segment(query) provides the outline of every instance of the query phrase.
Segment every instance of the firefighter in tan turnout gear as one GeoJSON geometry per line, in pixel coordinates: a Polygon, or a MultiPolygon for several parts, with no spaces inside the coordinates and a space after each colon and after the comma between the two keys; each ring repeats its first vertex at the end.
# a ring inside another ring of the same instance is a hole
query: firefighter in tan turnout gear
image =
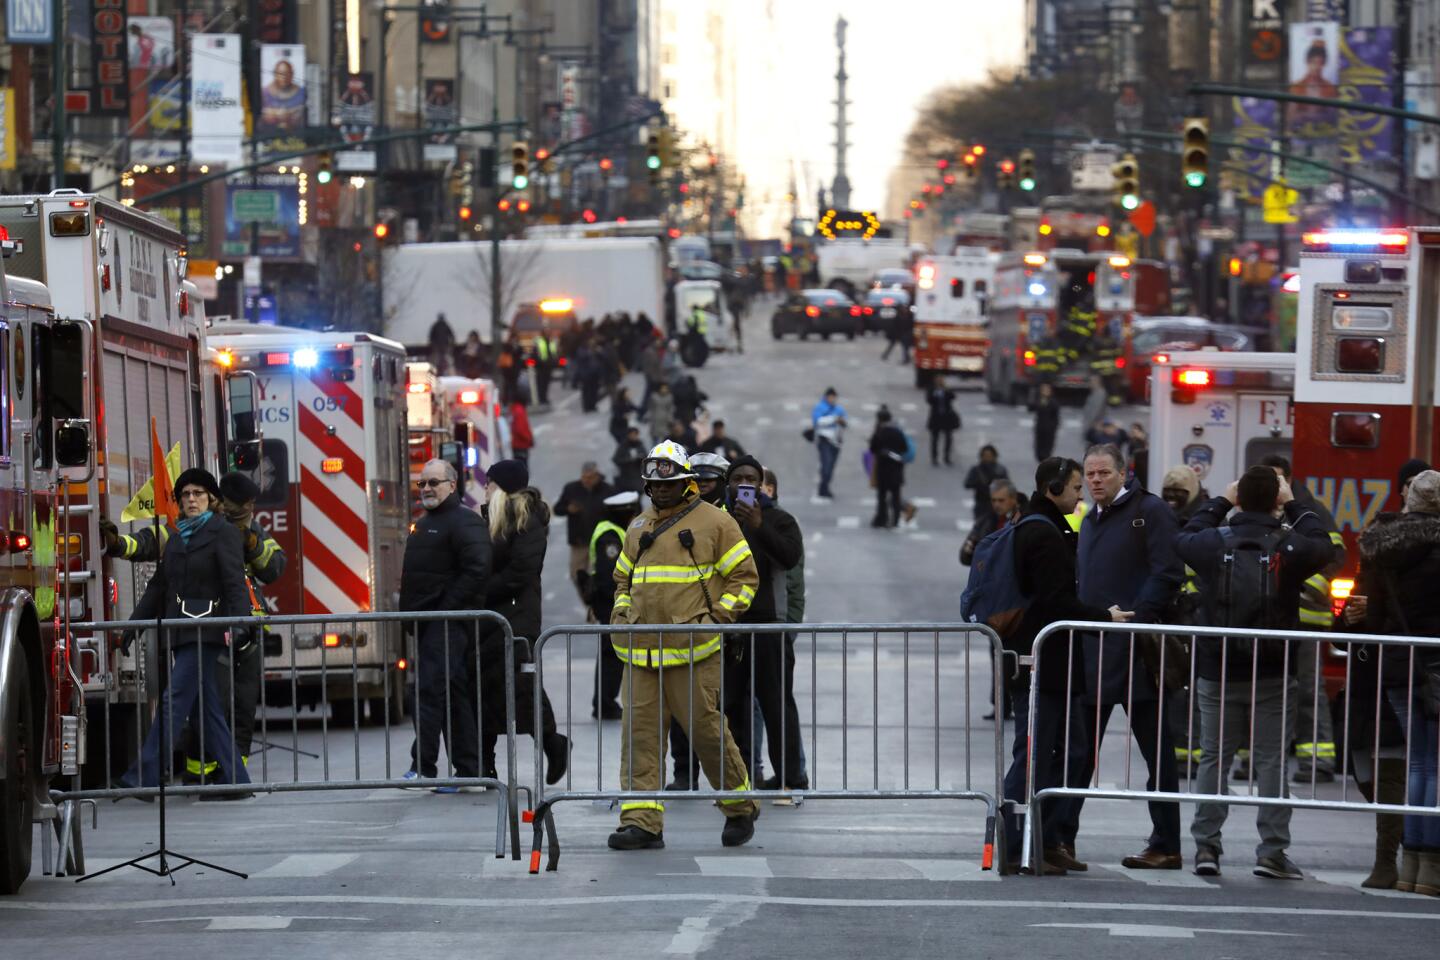
{"type": "MultiPolygon", "coordinates": [[[[736,522],[724,511],[701,500],[685,448],[667,439],[651,450],[643,465],[643,477],[651,505],[626,531],[624,548],[614,567],[615,593],[612,624],[698,624],[701,630],[679,634],[618,633],[611,636],[617,656],[626,664],[621,689],[623,709],[620,784],[626,791],[662,791],[666,735],[672,718],[690,729],[693,746],[708,779],[717,790],[750,790],[748,773],[722,714],[720,695],[723,656],[721,628],[734,622],[753,601],[759,577],[750,549],[736,522]]],[[[656,799],[623,802],[620,827],[608,839],[612,850],[663,848],[663,801],[656,799]]],[[[719,805],[727,818],[721,841],[726,846],[739,846],[752,838],[759,807],[750,799],[720,800],[719,805]]]]}

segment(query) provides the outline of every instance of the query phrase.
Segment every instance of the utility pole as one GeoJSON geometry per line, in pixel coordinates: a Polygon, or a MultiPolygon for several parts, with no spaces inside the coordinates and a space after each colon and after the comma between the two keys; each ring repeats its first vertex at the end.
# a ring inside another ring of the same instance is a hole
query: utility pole
{"type": "Polygon", "coordinates": [[[836,208],[845,209],[850,208],[850,184],[846,171],[848,123],[845,111],[849,103],[846,98],[846,88],[848,77],[845,68],[845,38],[848,23],[841,15],[836,22],[836,39],[838,51],[838,68],[835,77],[837,82],[836,117],[835,123],[836,133],[836,170],[831,190],[831,200],[836,208]]]}
{"type": "MultiPolygon", "coordinates": [[[[189,182],[191,120],[190,111],[191,89],[190,58],[190,39],[188,31],[188,0],[179,0],[178,56],[177,61],[181,79],[180,104],[181,125],[180,130],[180,184],[182,188],[189,182]]],[[[183,242],[188,249],[189,235],[189,191],[182,189],[179,196],[179,227],[183,242]]]]}
{"type": "Polygon", "coordinates": [[[52,119],[52,189],[58,189],[64,186],[66,146],[66,117],[64,100],[66,65],[66,26],[65,22],[66,0],[52,0],[52,27],[53,33],[52,58],[52,94],[53,98],[52,119]]]}

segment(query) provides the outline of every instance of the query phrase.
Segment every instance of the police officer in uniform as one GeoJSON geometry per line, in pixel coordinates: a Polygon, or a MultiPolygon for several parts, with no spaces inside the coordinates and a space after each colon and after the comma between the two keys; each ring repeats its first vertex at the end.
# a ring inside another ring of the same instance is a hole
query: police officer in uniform
{"type": "MultiPolygon", "coordinates": [[[[597,623],[609,624],[613,610],[615,590],[613,575],[615,564],[623,549],[627,528],[640,514],[640,498],[636,491],[624,491],[608,497],[603,501],[608,515],[595,526],[588,547],[588,563],[584,588],[586,600],[597,623]]],[[[596,693],[592,700],[592,716],[605,720],[619,720],[623,713],[618,700],[625,665],[616,655],[609,635],[603,635],[597,650],[597,680],[596,693]]]]}

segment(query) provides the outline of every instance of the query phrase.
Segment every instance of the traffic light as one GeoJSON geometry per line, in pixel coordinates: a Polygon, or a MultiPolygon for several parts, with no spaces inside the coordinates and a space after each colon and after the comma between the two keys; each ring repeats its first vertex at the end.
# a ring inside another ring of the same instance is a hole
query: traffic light
{"type": "Polygon", "coordinates": [[[495,189],[497,178],[497,155],[495,147],[481,147],[477,152],[477,178],[481,188],[488,190],[495,189]]]}
{"type": "Polygon", "coordinates": [[[517,190],[524,190],[529,186],[528,168],[528,145],[523,141],[516,141],[512,147],[512,187],[517,190]]]}
{"type": "Polygon", "coordinates": [[[472,208],[468,205],[461,205],[458,210],[458,216],[461,221],[468,221],[472,218],[473,212],[472,208]]]}
{"type": "Polygon", "coordinates": [[[388,222],[382,220],[375,223],[373,230],[373,234],[376,240],[382,244],[388,241],[392,235],[392,228],[388,222]]]}
{"type": "Polygon", "coordinates": [[[660,140],[658,134],[653,133],[648,136],[647,144],[646,167],[651,173],[653,178],[662,167],[662,160],[660,150],[660,140]]]}
{"type": "Polygon", "coordinates": [[[1113,185],[1112,190],[1116,204],[1126,210],[1135,210],[1140,203],[1139,164],[1134,154],[1127,153],[1112,168],[1113,185]]]}
{"type": "Polygon", "coordinates": [[[1029,192],[1035,190],[1037,183],[1035,165],[1035,153],[1028,148],[1021,151],[1019,155],[1018,167],[1019,187],[1022,191],[1029,192]]]}
{"type": "Polygon", "coordinates": [[[613,170],[613,161],[608,157],[601,157],[598,162],[599,169],[605,174],[607,175],[613,170]]]}
{"type": "Polygon", "coordinates": [[[977,180],[979,175],[979,161],[978,156],[972,152],[966,154],[963,159],[965,167],[965,177],[968,182],[973,182],[977,180]]]}
{"type": "Polygon", "coordinates": [[[1197,189],[1204,187],[1208,178],[1209,156],[1209,122],[1207,118],[1191,117],[1185,119],[1182,128],[1182,173],[1186,186],[1197,189]]]}
{"type": "Polygon", "coordinates": [[[661,127],[659,134],[659,155],[662,168],[671,168],[675,167],[674,158],[674,135],[669,127],[661,127]]]}
{"type": "Polygon", "coordinates": [[[534,157],[537,170],[542,174],[548,173],[551,165],[552,155],[550,151],[544,147],[540,147],[535,150],[534,157]]]}
{"type": "Polygon", "coordinates": [[[320,154],[318,158],[316,178],[317,183],[323,185],[330,183],[333,177],[333,160],[332,155],[328,152],[320,154]]]}
{"type": "Polygon", "coordinates": [[[998,162],[996,179],[997,189],[1011,189],[1014,185],[1016,166],[1013,160],[1006,158],[998,162]]]}

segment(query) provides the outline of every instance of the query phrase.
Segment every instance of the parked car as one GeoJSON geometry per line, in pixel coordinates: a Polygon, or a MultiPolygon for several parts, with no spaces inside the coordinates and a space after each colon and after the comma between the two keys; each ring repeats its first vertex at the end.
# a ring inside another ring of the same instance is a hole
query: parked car
{"type": "Polygon", "coordinates": [[[1147,400],[1153,357],[1159,353],[1211,349],[1229,352],[1251,352],[1256,348],[1250,333],[1239,327],[1215,323],[1203,317],[1166,317],[1138,317],[1133,321],[1126,364],[1127,384],[1131,400],[1137,402],[1147,400]]]}
{"type": "Polygon", "coordinates": [[[772,316],[772,336],[777,340],[788,334],[794,334],[803,339],[815,333],[826,339],[833,334],[842,334],[853,340],[863,327],[863,309],[843,294],[833,289],[807,289],[787,296],[772,316]]]}
{"type": "Polygon", "coordinates": [[[872,288],[900,288],[905,290],[913,297],[916,284],[916,278],[913,272],[907,269],[887,268],[876,272],[871,283],[872,288]]]}
{"type": "Polygon", "coordinates": [[[862,304],[863,331],[886,333],[898,324],[913,324],[913,311],[910,294],[906,290],[896,287],[876,287],[866,292],[862,304]]]}

